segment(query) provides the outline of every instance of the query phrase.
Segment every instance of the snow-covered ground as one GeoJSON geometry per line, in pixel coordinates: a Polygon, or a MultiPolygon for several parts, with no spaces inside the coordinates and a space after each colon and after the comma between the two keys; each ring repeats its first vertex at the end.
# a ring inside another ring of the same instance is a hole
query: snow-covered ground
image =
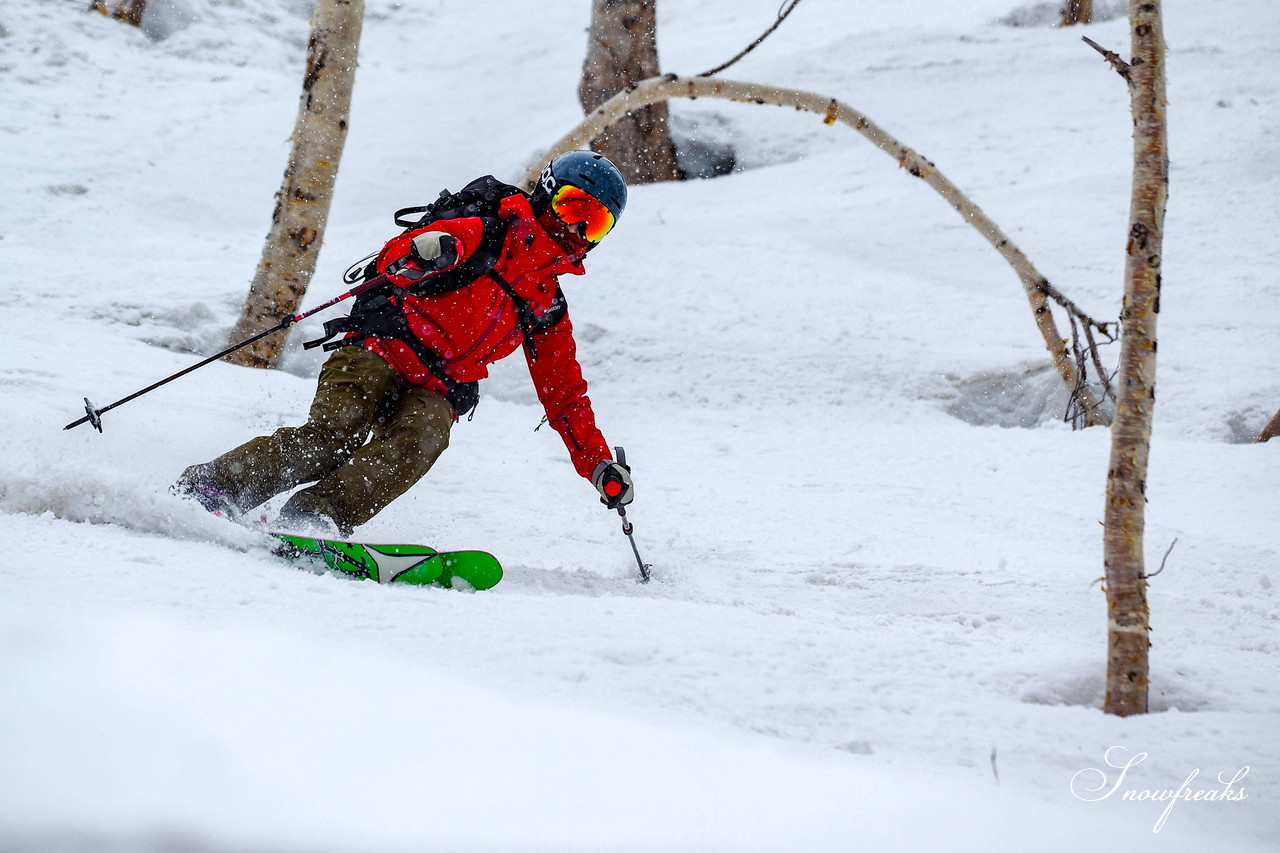
{"type": "MultiPolygon", "coordinates": [[[[361,538],[492,549],[508,578],[487,594],[378,586],[300,571],[270,555],[258,538],[166,495],[179,470],[304,413],[320,362],[299,347],[323,317],[294,332],[285,372],[212,365],[105,416],[105,433],[62,430],[88,396],[101,406],[192,363],[224,342],[256,262],[288,150],[307,32],[306,0],[152,0],[151,40],[70,0],[10,0],[0,8],[0,430],[0,521],[9,554],[0,569],[0,849],[20,851],[823,850],[1273,850],[1280,833],[1279,446],[1247,443],[1280,404],[1273,354],[1280,326],[1279,16],[1270,0],[1166,4],[1173,165],[1146,546],[1151,567],[1179,540],[1152,589],[1152,715],[1118,720],[1099,711],[1106,644],[1100,532],[1109,435],[1061,424],[1062,398],[1015,275],[941,199],[852,132],[788,110],[700,101],[673,105],[680,129],[735,146],[742,171],[715,180],[636,188],[619,227],[567,288],[601,427],[634,463],[636,540],[660,582],[641,587],[617,517],[603,511],[541,415],[519,358],[495,371],[477,413],[427,479],[360,531],[361,538]],[[1151,801],[1169,789],[1221,792],[1220,774],[1243,799],[1151,801]]],[[[997,221],[1056,285],[1099,318],[1119,313],[1132,126],[1124,84],[1078,36],[1128,54],[1124,15],[1074,31],[1044,26],[1046,3],[807,0],[768,41],[724,76],[821,91],[855,106],[934,162],[997,221]]],[[[339,292],[339,272],[394,233],[389,214],[488,171],[511,181],[579,116],[575,93],[589,3],[369,1],[348,146],[309,307],[339,292]]],[[[773,19],[777,0],[663,1],[658,41],[665,70],[694,74],[733,55],[773,19]]]]}

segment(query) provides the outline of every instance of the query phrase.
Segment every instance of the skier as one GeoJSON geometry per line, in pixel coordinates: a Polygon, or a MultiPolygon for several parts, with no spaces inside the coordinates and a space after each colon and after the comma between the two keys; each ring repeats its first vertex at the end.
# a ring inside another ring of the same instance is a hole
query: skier
{"type": "Polygon", "coordinates": [[[385,274],[388,284],[357,301],[350,317],[324,324],[328,335],[346,334],[324,346],[334,352],[323,365],[307,422],[253,439],[211,461],[186,468],[173,490],[194,499],[209,511],[235,517],[303,483],[312,484],[292,495],[279,512],[277,524],[295,532],[346,537],[418,481],[447,447],[451,426],[478,403],[477,382],[487,376],[489,365],[523,347],[534,384],[549,423],[562,436],[577,473],[593,482],[607,508],[616,509],[632,502],[633,486],[628,467],[614,460],[596,422],[577,358],[573,329],[557,276],[584,274],[583,259],[609,231],[625,207],[628,187],[610,160],[588,151],[573,151],[551,160],[531,195],[486,175],[452,197],[445,195],[419,224],[389,241],[365,271],[366,280],[385,274]],[[431,218],[435,208],[444,209],[446,218],[431,218]]]}

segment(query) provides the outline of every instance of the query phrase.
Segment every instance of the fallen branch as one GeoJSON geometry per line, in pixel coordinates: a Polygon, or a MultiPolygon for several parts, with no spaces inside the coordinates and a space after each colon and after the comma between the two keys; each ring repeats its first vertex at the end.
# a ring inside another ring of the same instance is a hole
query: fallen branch
{"type": "MultiPolygon", "coordinates": [[[[924,181],[962,215],[997,251],[1009,264],[1021,280],[1037,325],[1056,370],[1070,391],[1076,390],[1078,370],[1059,332],[1048,301],[1052,299],[1092,328],[1105,329],[1106,325],[1092,320],[1057,291],[1001,229],[928,160],[893,137],[860,112],[837,100],[810,92],[715,78],[667,75],[646,79],[616,94],[555,143],[523,176],[522,185],[531,190],[543,164],[561,153],[586,147],[604,130],[630,112],[658,101],[678,97],[693,99],[704,97],[793,108],[822,115],[825,124],[843,123],[851,127],[897,162],[907,173],[924,181]]],[[[1087,425],[1106,425],[1107,417],[1088,387],[1078,390],[1087,425]]]]}

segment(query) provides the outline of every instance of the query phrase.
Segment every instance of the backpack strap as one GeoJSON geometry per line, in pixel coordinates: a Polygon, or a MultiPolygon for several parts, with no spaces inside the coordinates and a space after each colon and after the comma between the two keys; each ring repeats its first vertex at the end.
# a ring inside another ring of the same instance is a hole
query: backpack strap
{"type": "Polygon", "coordinates": [[[470,182],[455,194],[444,188],[436,200],[427,205],[403,208],[397,211],[394,216],[395,223],[407,231],[425,227],[435,221],[476,216],[496,218],[502,200],[512,195],[524,194],[518,187],[500,181],[491,175],[485,175],[470,182]]]}
{"type": "Polygon", "coordinates": [[[428,371],[443,383],[447,390],[447,398],[459,416],[467,414],[479,403],[478,382],[460,382],[448,375],[442,358],[413,335],[403,309],[403,298],[400,294],[384,292],[354,308],[350,316],[329,321],[324,324],[325,337],[304,343],[304,348],[309,349],[322,345],[327,353],[344,346],[360,346],[371,336],[399,341],[409,347],[428,371]],[[338,341],[328,340],[339,334],[350,335],[338,341]]]}
{"type": "MultiPolygon", "coordinates": [[[[429,215],[435,205],[424,205],[404,208],[397,210],[393,216],[395,224],[407,230],[411,230],[421,227],[438,218],[429,215]],[[414,213],[419,216],[413,217],[414,213]]],[[[449,196],[448,190],[442,190],[441,198],[449,196]]]]}
{"type": "Polygon", "coordinates": [[[517,312],[518,324],[522,334],[522,340],[532,362],[537,360],[535,335],[556,325],[567,315],[567,301],[558,284],[555,296],[550,309],[540,318],[534,312],[528,301],[518,294],[511,285],[495,270],[491,269],[485,274],[502,289],[511,300],[517,312]]]}

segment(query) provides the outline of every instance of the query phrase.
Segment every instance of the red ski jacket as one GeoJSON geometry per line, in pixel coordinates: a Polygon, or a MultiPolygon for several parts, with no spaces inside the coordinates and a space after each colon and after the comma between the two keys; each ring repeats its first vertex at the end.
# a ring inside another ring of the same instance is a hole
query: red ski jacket
{"type": "MultiPolygon", "coordinates": [[[[558,284],[559,274],[583,275],[581,256],[573,257],[538,223],[526,195],[512,195],[502,200],[498,213],[508,229],[493,271],[528,305],[536,326],[525,347],[531,377],[549,422],[563,438],[578,473],[589,480],[599,462],[612,459],[606,441],[598,429],[576,353],[574,334],[558,284]]],[[[403,309],[409,330],[425,347],[440,356],[444,373],[457,382],[477,381],[488,376],[488,366],[518,350],[526,338],[515,301],[490,274],[481,275],[465,286],[437,296],[420,296],[407,291],[414,282],[392,273],[388,278],[404,290],[403,309]]],[[[457,239],[459,258],[448,269],[459,267],[480,248],[484,222],[478,216],[438,221],[391,239],[376,259],[378,272],[386,273],[388,266],[408,256],[412,239],[425,231],[443,231],[457,239]]],[[[384,359],[405,382],[445,395],[448,388],[403,341],[371,335],[362,345],[384,359]]]]}

